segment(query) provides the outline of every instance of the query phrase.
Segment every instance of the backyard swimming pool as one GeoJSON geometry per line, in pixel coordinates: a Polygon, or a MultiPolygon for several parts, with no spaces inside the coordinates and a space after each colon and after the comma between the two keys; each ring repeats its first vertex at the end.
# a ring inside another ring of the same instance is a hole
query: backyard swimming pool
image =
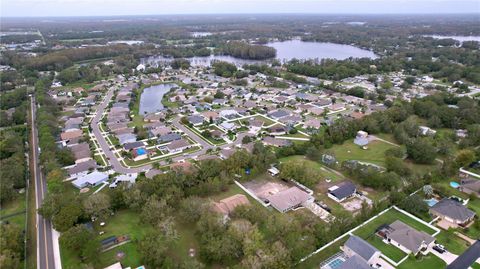
{"type": "Polygon", "coordinates": [[[461,185],[459,183],[452,181],[451,183],[450,181],[450,186],[454,188],[457,188],[461,185]]]}
{"type": "Polygon", "coordinates": [[[346,260],[346,257],[344,253],[342,252],[340,252],[332,256],[321,264],[320,267],[322,269],[336,269],[340,267],[346,260]]]}
{"type": "Polygon", "coordinates": [[[431,207],[438,203],[438,200],[434,198],[430,198],[432,199],[428,199],[424,200],[427,204],[430,208],[431,207]]]}

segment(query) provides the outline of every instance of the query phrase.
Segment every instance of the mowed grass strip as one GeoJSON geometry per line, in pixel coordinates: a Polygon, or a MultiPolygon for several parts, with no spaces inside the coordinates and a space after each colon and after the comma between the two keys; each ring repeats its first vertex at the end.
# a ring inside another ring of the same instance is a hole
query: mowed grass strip
{"type": "Polygon", "coordinates": [[[437,269],[444,268],[446,267],[446,263],[444,261],[432,254],[428,254],[430,255],[424,256],[420,255],[418,258],[410,257],[405,261],[398,266],[397,269],[410,269],[414,268],[429,269],[437,269]]]}

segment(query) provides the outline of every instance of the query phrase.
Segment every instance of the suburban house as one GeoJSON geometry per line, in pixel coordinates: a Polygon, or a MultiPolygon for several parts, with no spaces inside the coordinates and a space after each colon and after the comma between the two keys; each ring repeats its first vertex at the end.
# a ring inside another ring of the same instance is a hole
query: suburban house
{"type": "Polygon", "coordinates": [[[192,115],[187,118],[189,123],[193,125],[194,126],[199,126],[203,124],[204,120],[205,119],[201,116],[197,115],[192,115]]]}
{"type": "Polygon", "coordinates": [[[159,144],[162,144],[170,142],[177,140],[180,140],[182,138],[180,134],[176,133],[169,133],[167,134],[161,135],[157,140],[159,144]]]}
{"type": "Polygon", "coordinates": [[[75,163],[79,163],[87,161],[91,159],[91,154],[89,146],[89,144],[85,143],[82,143],[71,146],[70,149],[73,154],[75,159],[75,163]]]}
{"type": "Polygon", "coordinates": [[[292,187],[281,191],[268,197],[271,206],[278,210],[279,212],[283,213],[301,206],[305,203],[309,202],[313,202],[314,197],[303,191],[297,187],[292,187]]]}
{"type": "Polygon", "coordinates": [[[216,212],[224,215],[228,215],[230,213],[237,207],[241,205],[246,205],[250,204],[250,203],[246,196],[242,194],[236,194],[234,195],[221,200],[218,202],[213,202],[212,206],[212,210],[216,212]]]}
{"type": "Polygon", "coordinates": [[[282,147],[291,145],[292,143],[290,140],[280,139],[268,136],[265,136],[262,141],[265,145],[269,145],[277,147],[282,147]]]}
{"type": "Polygon", "coordinates": [[[166,146],[167,150],[171,153],[174,153],[179,152],[190,147],[191,145],[184,139],[179,139],[181,140],[176,140],[171,142],[171,143],[166,146]]]}
{"type": "Polygon", "coordinates": [[[82,130],[70,130],[65,132],[64,132],[60,134],[60,136],[63,141],[67,141],[72,139],[79,138],[83,136],[83,134],[82,130]]]}
{"type": "Polygon", "coordinates": [[[454,226],[466,227],[473,220],[475,216],[475,212],[467,208],[459,202],[455,200],[447,198],[444,198],[429,209],[430,214],[440,217],[440,219],[446,221],[454,226]]]}
{"type": "Polygon", "coordinates": [[[127,143],[129,143],[136,142],[137,138],[135,134],[130,133],[127,133],[123,134],[117,135],[117,137],[119,141],[120,144],[123,145],[127,143]]]}
{"type": "Polygon", "coordinates": [[[370,265],[366,263],[363,259],[356,255],[355,255],[351,257],[350,257],[343,262],[343,263],[339,265],[336,269],[371,269],[370,265]]]}
{"type": "Polygon", "coordinates": [[[136,179],[138,175],[137,173],[133,173],[131,174],[124,174],[117,176],[114,180],[114,182],[109,185],[109,188],[115,188],[119,185],[118,184],[123,182],[124,183],[128,184],[128,186],[130,186],[136,182],[136,179]]]}
{"type": "Polygon", "coordinates": [[[232,131],[236,129],[236,125],[234,123],[228,122],[224,122],[220,124],[220,127],[225,130],[230,131],[232,131]]]}
{"type": "Polygon", "coordinates": [[[421,135],[426,136],[432,136],[436,134],[436,131],[426,126],[419,126],[419,131],[421,135]]]}
{"type": "Polygon", "coordinates": [[[136,141],[136,142],[127,143],[123,145],[124,149],[128,151],[134,149],[139,148],[144,146],[144,143],[140,141],[136,141]]]}
{"type": "Polygon", "coordinates": [[[284,110],[278,110],[274,111],[270,113],[269,114],[270,117],[278,120],[279,119],[290,115],[290,113],[284,110]]]}
{"type": "Polygon", "coordinates": [[[395,222],[382,228],[378,233],[383,237],[391,244],[397,247],[406,253],[416,255],[420,252],[424,251],[433,246],[435,241],[434,237],[422,231],[421,232],[416,230],[404,223],[398,220],[395,221],[395,222]]]}
{"type": "Polygon", "coordinates": [[[92,187],[96,186],[108,180],[108,174],[96,171],[89,174],[82,176],[78,177],[76,180],[72,181],[72,183],[76,188],[80,189],[91,186],[92,187]]]}
{"type": "Polygon", "coordinates": [[[342,202],[347,199],[353,196],[356,192],[356,187],[353,183],[349,181],[346,181],[338,185],[333,186],[328,189],[328,197],[338,202],[342,202]]]}
{"type": "Polygon", "coordinates": [[[89,160],[84,162],[78,163],[71,167],[67,168],[67,172],[69,176],[69,178],[75,178],[77,177],[86,175],[89,171],[93,171],[97,168],[97,164],[95,160],[91,159],[89,160]]]}
{"type": "Polygon", "coordinates": [[[480,179],[476,179],[472,177],[468,176],[470,177],[462,178],[460,181],[460,185],[458,189],[461,191],[466,193],[469,194],[473,193],[480,197],[480,179]]]}
{"type": "Polygon", "coordinates": [[[280,124],[277,124],[273,126],[268,128],[267,131],[272,135],[285,135],[288,131],[288,127],[285,126],[280,124]]]}
{"type": "Polygon", "coordinates": [[[359,257],[368,266],[372,266],[376,264],[377,260],[380,256],[381,252],[366,241],[359,237],[354,235],[351,235],[344,245],[342,251],[350,258],[355,257],[359,257]]]}

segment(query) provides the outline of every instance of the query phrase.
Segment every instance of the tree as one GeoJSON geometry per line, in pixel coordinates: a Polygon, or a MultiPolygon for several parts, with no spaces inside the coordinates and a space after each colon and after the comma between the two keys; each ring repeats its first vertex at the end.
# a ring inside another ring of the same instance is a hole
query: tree
{"type": "Polygon", "coordinates": [[[148,233],[139,243],[139,252],[142,253],[142,259],[145,264],[152,268],[163,268],[165,260],[169,256],[168,249],[172,242],[170,238],[166,237],[159,231],[154,230],[148,233]]]}
{"type": "Polygon", "coordinates": [[[436,156],[436,150],[432,143],[430,139],[426,138],[414,138],[406,144],[407,153],[408,157],[418,163],[425,164],[431,164],[435,160],[436,156]]]}
{"type": "Polygon", "coordinates": [[[399,205],[402,208],[415,215],[419,217],[423,216],[426,214],[428,214],[429,208],[428,206],[423,199],[419,196],[415,194],[413,195],[407,196],[407,198],[402,201],[399,205]]]}
{"type": "Polygon", "coordinates": [[[111,209],[110,198],[107,194],[101,193],[91,194],[83,203],[85,210],[85,212],[91,216],[97,217],[101,219],[105,218],[107,216],[111,213],[111,209]]]}
{"type": "Polygon", "coordinates": [[[85,225],[81,224],[78,224],[65,232],[61,234],[60,241],[60,243],[70,249],[70,250],[79,251],[83,249],[87,243],[87,242],[91,240],[93,236],[93,233],[87,229],[85,225]]]}
{"type": "Polygon", "coordinates": [[[166,200],[162,199],[158,200],[156,196],[152,195],[148,200],[144,206],[141,213],[141,216],[140,216],[143,221],[155,226],[168,216],[171,213],[172,209],[167,203],[166,200]]]}
{"type": "Polygon", "coordinates": [[[199,197],[195,196],[189,196],[181,201],[180,206],[179,214],[179,218],[182,222],[189,223],[195,223],[199,220],[201,216],[208,208],[208,206],[205,200],[199,197]]]}
{"type": "Polygon", "coordinates": [[[469,165],[473,162],[475,161],[475,152],[471,150],[467,149],[466,149],[458,152],[455,158],[455,162],[458,167],[463,167],[469,165]]]}
{"type": "Polygon", "coordinates": [[[251,136],[247,135],[243,137],[242,140],[242,144],[247,144],[251,142],[252,142],[252,140],[251,136]]]}
{"type": "Polygon", "coordinates": [[[52,220],[54,228],[60,232],[64,232],[71,228],[78,220],[83,214],[81,206],[77,203],[73,201],[72,201],[67,204],[61,207],[59,211],[54,215],[52,220]]]}

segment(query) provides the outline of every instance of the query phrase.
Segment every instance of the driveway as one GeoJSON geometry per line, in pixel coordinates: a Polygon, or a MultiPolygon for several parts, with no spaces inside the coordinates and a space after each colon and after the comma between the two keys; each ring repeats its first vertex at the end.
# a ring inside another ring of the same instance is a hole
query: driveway
{"type": "Polygon", "coordinates": [[[448,265],[454,261],[458,256],[458,255],[453,254],[447,251],[443,253],[442,254],[432,249],[430,249],[430,253],[431,253],[446,262],[447,266],[448,265]]]}

